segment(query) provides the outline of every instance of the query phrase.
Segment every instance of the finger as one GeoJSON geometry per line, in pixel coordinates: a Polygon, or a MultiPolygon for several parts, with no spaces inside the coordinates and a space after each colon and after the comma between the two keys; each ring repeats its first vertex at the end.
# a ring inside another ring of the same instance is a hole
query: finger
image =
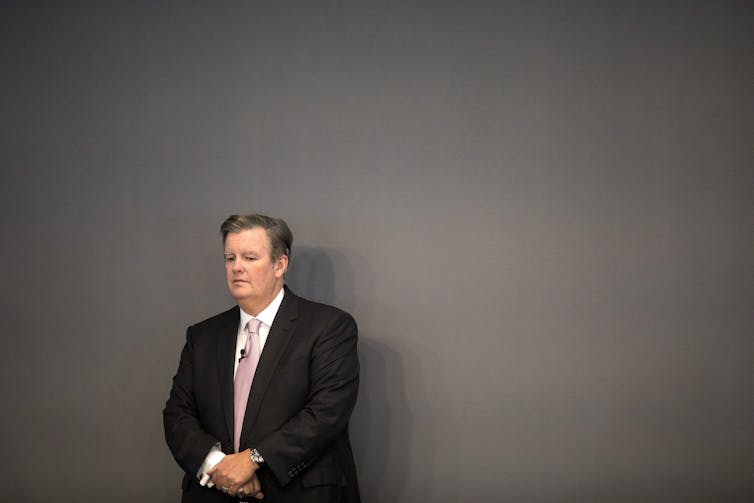
{"type": "Polygon", "coordinates": [[[214,474],[209,481],[217,487],[220,488],[224,486],[228,486],[228,484],[220,474],[214,474]]]}
{"type": "Polygon", "coordinates": [[[261,499],[264,497],[261,491],[261,485],[257,477],[253,477],[253,479],[248,483],[248,487],[246,489],[246,493],[248,496],[252,496],[257,499],[261,499]]]}
{"type": "Polygon", "coordinates": [[[226,460],[227,456],[226,456],[209,469],[206,473],[210,475],[210,476],[220,469],[226,464],[226,460]]]}

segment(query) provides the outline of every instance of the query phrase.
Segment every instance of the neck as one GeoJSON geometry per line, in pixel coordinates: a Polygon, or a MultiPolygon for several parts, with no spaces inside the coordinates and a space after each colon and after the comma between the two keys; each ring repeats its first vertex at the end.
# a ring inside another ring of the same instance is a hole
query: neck
{"type": "Polygon", "coordinates": [[[283,288],[283,283],[277,286],[271,294],[262,300],[248,301],[250,300],[243,300],[238,302],[239,307],[245,312],[255,317],[257,317],[264,309],[268,307],[273,300],[283,288]]]}

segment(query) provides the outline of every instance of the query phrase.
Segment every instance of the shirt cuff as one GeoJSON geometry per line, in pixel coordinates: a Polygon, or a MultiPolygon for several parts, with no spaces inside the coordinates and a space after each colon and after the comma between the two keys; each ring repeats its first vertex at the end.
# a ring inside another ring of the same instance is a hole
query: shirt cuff
{"type": "Polygon", "coordinates": [[[216,443],[210,450],[203,462],[196,475],[200,482],[199,482],[201,486],[213,487],[214,483],[210,479],[206,472],[213,468],[217,463],[223,459],[225,455],[220,448],[220,443],[216,443]]]}

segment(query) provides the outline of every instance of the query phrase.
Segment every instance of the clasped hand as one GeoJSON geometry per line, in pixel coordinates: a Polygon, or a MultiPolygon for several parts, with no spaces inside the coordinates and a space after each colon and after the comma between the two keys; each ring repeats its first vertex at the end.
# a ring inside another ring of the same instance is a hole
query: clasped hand
{"type": "Polygon", "coordinates": [[[210,477],[216,488],[232,496],[252,496],[257,499],[262,499],[264,496],[262,492],[260,483],[256,473],[259,467],[259,465],[250,459],[250,451],[247,450],[239,453],[227,455],[211,469],[207,473],[210,477]]]}

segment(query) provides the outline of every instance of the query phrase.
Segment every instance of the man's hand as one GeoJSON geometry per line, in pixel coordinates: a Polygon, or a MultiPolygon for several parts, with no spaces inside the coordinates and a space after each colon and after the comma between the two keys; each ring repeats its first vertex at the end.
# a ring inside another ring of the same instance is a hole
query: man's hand
{"type": "Polygon", "coordinates": [[[252,476],[251,480],[244,485],[237,491],[236,495],[240,497],[247,496],[252,496],[256,499],[260,500],[265,497],[261,491],[261,485],[256,473],[252,476]]]}
{"type": "Polygon", "coordinates": [[[248,449],[239,453],[227,455],[211,469],[207,473],[217,488],[233,496],[235,496],[240,488],[244,486],[255,478],[255,472],[260,466],[251,460],[250,455],[250,451],[248,449]]]}

